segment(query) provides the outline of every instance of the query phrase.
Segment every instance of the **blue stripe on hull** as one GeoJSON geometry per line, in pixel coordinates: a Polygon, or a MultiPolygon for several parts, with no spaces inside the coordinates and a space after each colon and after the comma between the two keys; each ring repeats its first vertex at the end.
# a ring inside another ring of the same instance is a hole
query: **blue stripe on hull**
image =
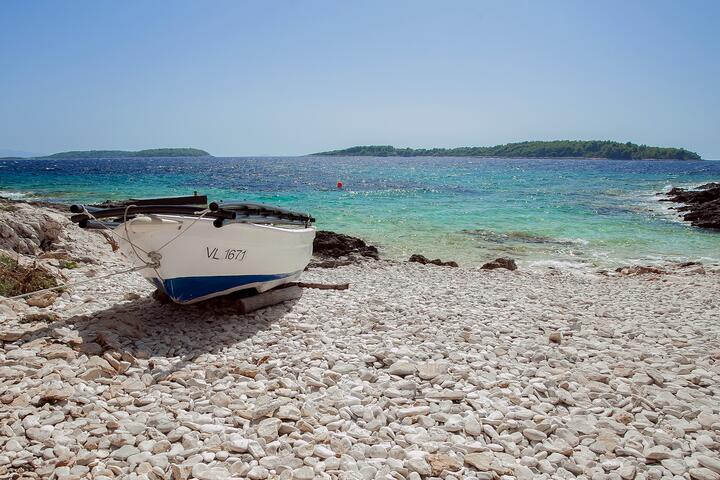
{"type": "Polygon", "coordinates": [[[283,274],[256,275],[214,276],[184,277],[179,277],[165,280],[153,279],[153,283],[176,302],[183,303],[199,298],[233,289],[238,289],[244,285],[260,283],[286,278],[296,274],[297,272],[283,274]]]}

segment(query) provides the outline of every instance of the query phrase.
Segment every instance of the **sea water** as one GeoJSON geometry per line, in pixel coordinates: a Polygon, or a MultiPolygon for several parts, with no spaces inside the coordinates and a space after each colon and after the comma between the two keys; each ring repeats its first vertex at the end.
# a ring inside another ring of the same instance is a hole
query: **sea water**
{"type": "Polygon", "coordinates": [[[195,190],[213,200],[236,200],[267,203],[311,213],[317,218],[317,228],[357,235],[378,246],[385,256],[405,260],[412,252],[473,266],[500,256],[509,256],[528,266],[553,265],[582,268],[607,268],[628,264],[649,264],[676,261],[720,262],[720,233],[690,227],[670,208],[677,205],[658,201],[671,186],[693,186],[720,179],[720,161],[641,161],[560,159],[426,158],[323,157],[247,157],[239,158],[149,158],[65,160],[0,160],[0,196],[86,203],[117,199],[193,194],[195,190]],[[345,186],[340,190],[336,186],[339,179],[345,186]]]}

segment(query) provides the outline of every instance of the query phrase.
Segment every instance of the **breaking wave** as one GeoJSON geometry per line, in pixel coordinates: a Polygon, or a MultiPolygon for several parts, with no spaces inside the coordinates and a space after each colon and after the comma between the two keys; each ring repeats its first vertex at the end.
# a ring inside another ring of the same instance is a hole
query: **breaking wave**
{"type": "Polygon", "coordinates": [[[17,200],[27,198],[31,196],[32,192],[24,192],[6,191],[0,190],[0,197],[7,198],[5,199],[17,200]]]}

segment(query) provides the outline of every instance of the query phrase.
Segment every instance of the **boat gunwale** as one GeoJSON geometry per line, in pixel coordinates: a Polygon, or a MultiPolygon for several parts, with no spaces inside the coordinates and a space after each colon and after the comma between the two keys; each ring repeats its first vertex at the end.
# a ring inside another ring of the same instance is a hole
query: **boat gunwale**
{"type": "MultiPolygon", "coordinates": [[[[312,226],[308,226],[303,222],[279,221],[264,217],[255,220],[243,219],[228,220],[224,221],[223,228],[232,225],[245,225],[259,228],[272,229],[287,232],[296,232],[315,231],[316,227],[312,226]],[[289,227],[298,227],[296,228],[287,228],[289,227]]],[[[207,222],[213,219],[204,217],[200,218],[184,215],[162,214],[145,214],[143,215],[154,216],[162,219],[171,220],[178,223],[178,219],[186,219],[192,222],[207,222]]],[[[138,223],[133,225],[133,221],[141,217],[136,217],[127,221],[128,226],[136,228],[142,226],[147,226],[148,228],[165,227],[177,228],[177,224],[148,223],[144,224],[138,223]]],[[[112,226],[118,226],[123,224],[121,221],[112,226]]]]}

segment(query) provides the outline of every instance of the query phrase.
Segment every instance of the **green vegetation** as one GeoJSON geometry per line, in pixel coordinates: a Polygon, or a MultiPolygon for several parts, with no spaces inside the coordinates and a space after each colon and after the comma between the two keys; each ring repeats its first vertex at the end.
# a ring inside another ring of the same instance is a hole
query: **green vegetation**
{"type": "Polygon", "coordinates": [[[682,148],[669,148],[608,141],[578,141],[561,140],[557,141],[536,141],[512,143],[490,147],[468,147],[423,149],[397,148],[390,146],[357,146],[342,150],[337,150],[312,154],[320,156],[374,156],[385,157],[394,156],[409,157],[413,156],[486,157],[521,158],[593,158],[616,159],[659,159],[698,160],[702,158],[696,153],[682,148]]]}
{"type": "Polygon", "coordinates": [[[78,263],[76,261],[70,260],[61,260],[59,263],[59,268],[64,269],[75,269],[79,267],[78,263]]]}
{"type": "Polygon", "coordinates": [[[57,286],[57,282],[53,275],[46,270],[38,266],[29,267],[20,265],[16,260],[6,255],[0,255],[0,295],[7,297],[28,293],[35,291],[57,286]]]}
{"type": "Polygon", "coordinates": [[[35,157],[41,159],[82,159],[105,158],[127,158],[150,157],[194,157],[211,156],[209,153],[203,150],[191,148],[161,148],[157,149],[152,149],[136,151],[106,150],[73,151],[63,152],[41,157],[35,157]]]}

